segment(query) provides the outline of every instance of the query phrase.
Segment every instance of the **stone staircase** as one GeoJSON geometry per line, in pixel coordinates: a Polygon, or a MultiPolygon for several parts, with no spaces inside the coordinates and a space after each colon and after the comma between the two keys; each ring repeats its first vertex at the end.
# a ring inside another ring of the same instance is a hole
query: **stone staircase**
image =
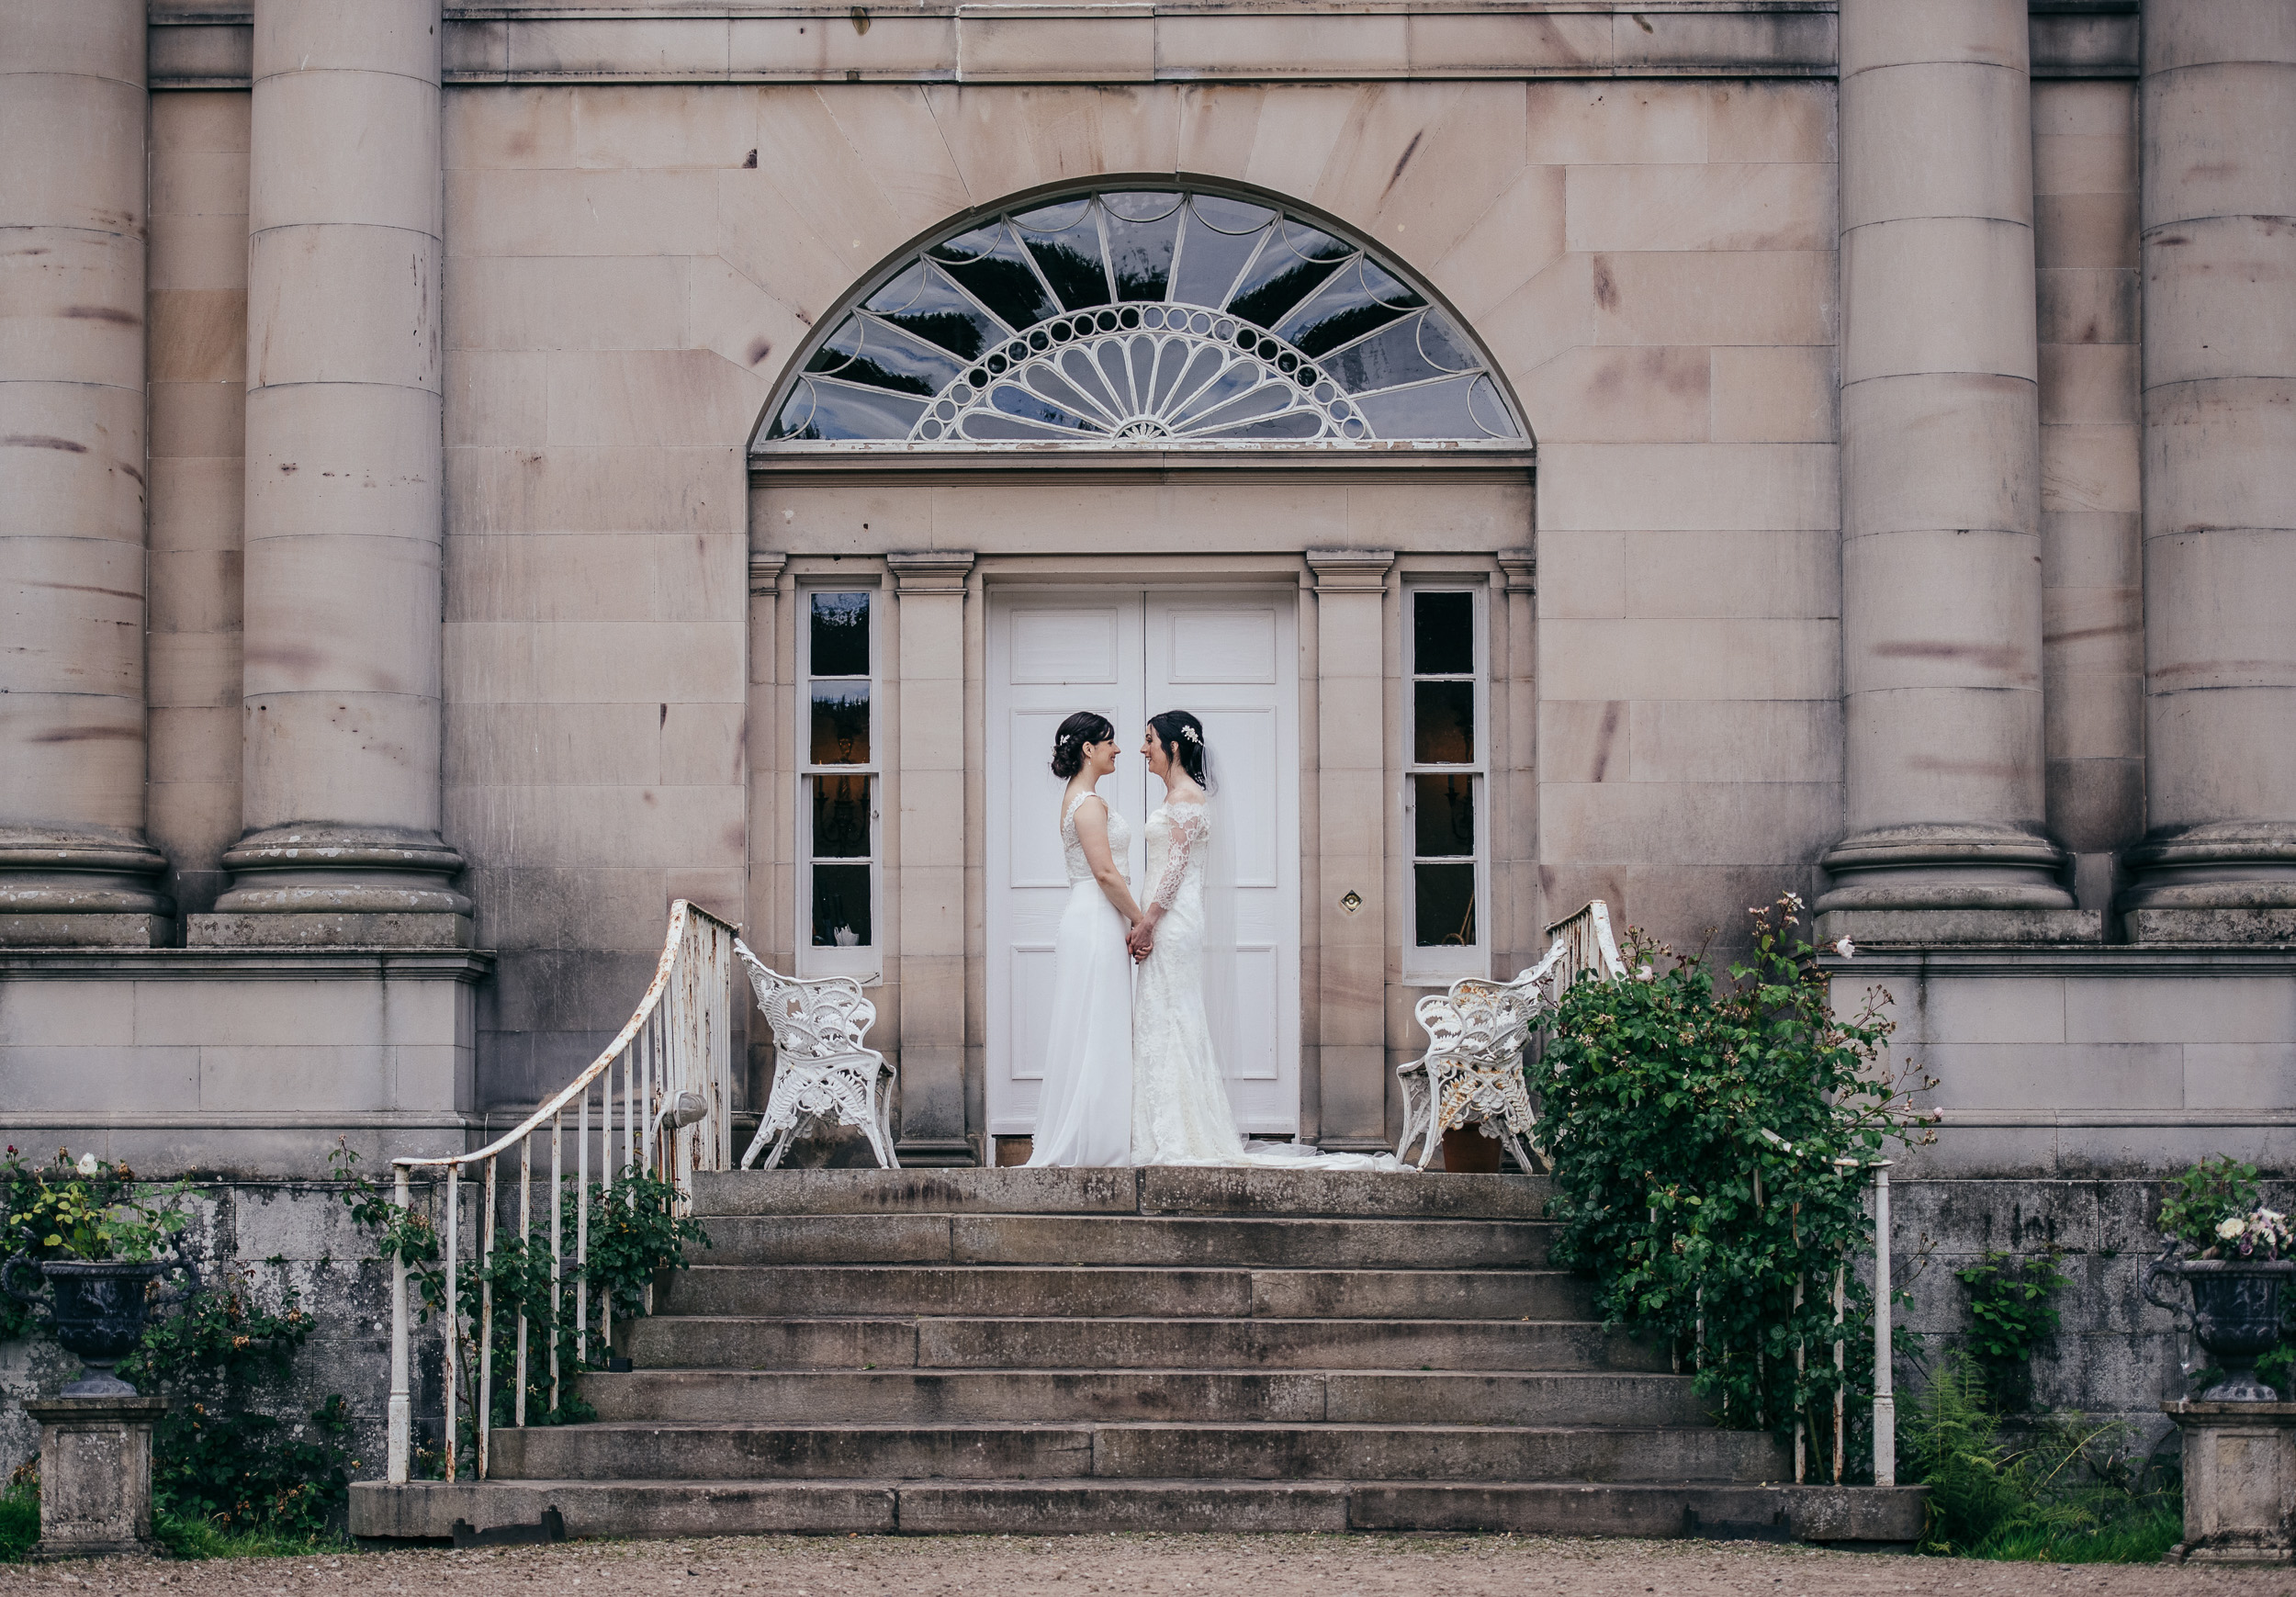
{"type": "Polygon", "coordinates": [[[489,1482],[354,1487],[353,1531],[369,1536],[445,1536],[457,1517],[482,1527],[533,1520],[555,1505],[573,1535],[1411,1529],[1661,1535],[1704,1531],[1844,1541],[1908,1542],[1920,1528],[1919,1491],[1791,1488],[1791,1452],[1771,1436],[1713,1428],[1667,1358],[1601,1329],[1585,1283],[1547,1267],[1546,1183],[1534,1177],[1164,1168],[1134,1171],[838,1170],[703,1175],[695,1201],[714,1243],[661,1291],[654,1316],[624,1328],[633,1372],[580,1377],[596,1423],[494,1432],[489,1482]]]}

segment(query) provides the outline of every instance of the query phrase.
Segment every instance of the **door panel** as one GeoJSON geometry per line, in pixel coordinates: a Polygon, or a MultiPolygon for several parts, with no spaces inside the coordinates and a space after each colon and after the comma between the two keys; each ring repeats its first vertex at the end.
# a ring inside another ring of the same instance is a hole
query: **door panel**
{"type": "Polygon", "coordinates": [[[1145,817],[1163,793],[1135,750],[1148,714],[1187,708],[1201,719],[1214,758],[1216,848],[1233,850],[1235,980],[1215,985],[1213,1024],[1239,1122],[1248,1132],[1295,1132],[1298,1123],[1299,917],[1295,607],[1291,595],[1157,593],[1131,589],[992,596],[988,635],[988,1114],[993,1135],[1033,1132],[1053,982],[1053,937],[1067,894],[1057,827],[1062,782],[1048,769],[1052,735],[1068,714],[1088,708],[1111,718],[1125,753],[1101,790],[1134,827],[1128,871],[1142,893],[1145,817]]]}

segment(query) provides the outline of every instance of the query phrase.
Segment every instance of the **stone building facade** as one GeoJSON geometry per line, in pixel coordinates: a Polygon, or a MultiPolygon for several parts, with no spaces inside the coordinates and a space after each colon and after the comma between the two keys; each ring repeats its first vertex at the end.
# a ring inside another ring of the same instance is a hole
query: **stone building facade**
{"type": "Polygon", "coordinates": [[[7,0],[0,6],[0,1111],[12,1141],[270,1182],[314,1176],[338,1134],[375,1154],[469,1147],[585,1063],[636,1002],[675,897],[721,913],[777,968],[873,976],[906,1163],[985,1163],[1030,1125],[1034,909],[1053,791],[1036,745],[1063,708],[1206,708],[1248,903],[1235,1090],[1254,1129],[1356,1149],[1390,1142],[1416,996],[1465,973],[1511,973],[1584,900],[1684,947],[1791,888],[1891,991],[1943,1124],[1903,1173],[1945,1251],[2055,1241],[2092,1255],[2093,1359],[2062,1390],[2135,1403],[2162,1372],[2129,1285],[2158,1173],[2217,1150],[2287,1166],[2296,1087],[2296,0],[1467,0],[1364,6],[483,4],[412,0],[7,0]]]}

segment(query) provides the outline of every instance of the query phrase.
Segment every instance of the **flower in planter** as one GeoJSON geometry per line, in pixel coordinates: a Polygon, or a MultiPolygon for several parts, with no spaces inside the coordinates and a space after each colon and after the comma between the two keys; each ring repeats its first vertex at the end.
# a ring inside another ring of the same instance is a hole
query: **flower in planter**
{"type": "Polygon", "coordinates": [[[2288,1251],[2293,1239],[2284,1213],[2259,1206],[2245,1215],[2228,1216],[2215,1227],[2216,1243],[2202,1253],[2201,1257],[2278,1260],[2288,1251]]]}

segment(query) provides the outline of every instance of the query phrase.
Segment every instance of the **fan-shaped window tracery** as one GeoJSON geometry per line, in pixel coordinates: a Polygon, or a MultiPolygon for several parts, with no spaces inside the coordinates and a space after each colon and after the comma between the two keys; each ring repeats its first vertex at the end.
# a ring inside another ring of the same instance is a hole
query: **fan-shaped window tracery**
{"type": "Polygon", "coordinates": [[[1344,444],[1390,441],[1508,444],[1525,436],[1473,342],[1423,293],[1359,245],[1276,208],[1214,193],[1149,190],[1071,196],[967,222],[902,264],[821,339],[761,430],[758,446],[900,444],[930,447],[1030,444],[1196,445],[1344,444]]]}

